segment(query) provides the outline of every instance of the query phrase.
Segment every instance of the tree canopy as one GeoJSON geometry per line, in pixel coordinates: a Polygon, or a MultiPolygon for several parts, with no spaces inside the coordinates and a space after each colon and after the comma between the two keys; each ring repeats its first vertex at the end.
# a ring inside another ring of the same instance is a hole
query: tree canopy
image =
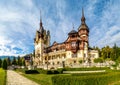
{"type": "MultiPolygon", "coordinates": [[[[115,43],[113,47],[107,46],[106,46],[102,48],[97,47],[93,47],[94,50],[98,50],[99,54],[99,57],[104,60],[112,60],[112,61],[120,60],[120,47],[118,47],[115,43]]],[[[98,60],[100,60],[99,58],[98,60]]],[[[95,59],[95,61],[96,61],[96,60],[95,59]]],[[[119,62],[120,62],[120,61],[119,61],[119,62]]]]}

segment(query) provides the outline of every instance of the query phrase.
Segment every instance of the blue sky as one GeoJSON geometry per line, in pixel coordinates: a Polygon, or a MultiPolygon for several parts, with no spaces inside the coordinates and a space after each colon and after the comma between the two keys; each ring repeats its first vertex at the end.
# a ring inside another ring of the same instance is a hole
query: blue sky
{"type": "Polygon", "coordinates": [[[61,42],[62,42],[66,40],[68,32],[69,32],[73,29],[73,23],[74,25],[75,30],[78,30],[78,28],[81,23],[81,16],[82,6],[84,9],[84,13],[86,18],[86,22],[90,30],[89,38],[89,42],[90,46],[95,46],[102,47],[107,45],[112,46],[113,46],[115,42],[119,47],[120,45],[120,4],[120,0],[0,0],[0,55],[20,55],[33,52],[34,46],[34,42],[33,40],[35,36],[35,32],[39,29],[40,15],[40,10],[41,10],[43,25],[45,29],[50,30],[51,34],[51,45],[54,41],[61,42]]]}

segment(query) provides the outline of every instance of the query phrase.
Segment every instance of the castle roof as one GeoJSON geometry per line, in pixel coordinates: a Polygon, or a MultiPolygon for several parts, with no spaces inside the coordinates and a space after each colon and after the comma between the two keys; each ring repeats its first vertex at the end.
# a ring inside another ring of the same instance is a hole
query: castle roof
{"type": "Polygon", "coordinates": [[[85,22],[86,18],[85,20],[84,14],[84,10],[82,8],[82,13],[81,24],[78,29],[79,30],[87,30],[89,33],[89,29],[85,22]]]}
{"type": "Polygon", "coordinates": [[[69,34],[74,34],[78,32],[74,30],[71,31],[67,34],[71,35],[69,34]]]}

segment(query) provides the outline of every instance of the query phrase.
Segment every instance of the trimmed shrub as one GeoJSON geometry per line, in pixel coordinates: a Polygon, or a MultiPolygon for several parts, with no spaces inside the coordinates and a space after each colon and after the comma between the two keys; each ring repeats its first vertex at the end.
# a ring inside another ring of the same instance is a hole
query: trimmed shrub
{"type": "Polygon", "coordinates": [[[108,73],[104,75],[103,74],[101,75],[96,75],[86,76],[88,75],[84,76],[77,76],[65,75],[61,75],[53,76],[52,79],[52,85],[107,85],[111,83],[119,80],[120,78],[120,73],[116,72],[113,73],[113,72],[109,73],[108,73]]]}
{"type": "Polygon", "coordinates": [[[54,74],[54,72],[50,70],[47,70],[47,74],[54,74]]]}
{"type": "Polygon", "coordinates": [[[70,75],[75,76],[90,76],[93,75],[91,76],[96,75],[94,76],[99,75],[104,75],[109,73],[107,72],[101,72],[99,73],[75,73],[70,75]]]}
{"type": "Polygon", "coordinates": [[[54,70],[54,74],[59,74],[60,72],[58,70],[54,70]]]}
{"type": "Polygon", "coordinates": [[[60,73],[56,70],[49,70],[48,69],[47,74],[58,74],[60,73]]]}
{"type": "Polygon", "coordinates": [[[95,61],[93,62],[98,63],[103,63],[103,59],[101,58],[97,58],[93,60],[95,61]]]}
{"type": "Polygon", "coordinates": [[[36,70],[26,70],[25,73],[28,74],[38,74],[40,73],[36,70]]]}
{"type": "Polygon", "coordinates": [[[38,71],[42,74],[59,74],[59,71],[57,70],[49,70],[37,69],[37,71],[38,71]]]}
{"type": "Polygon", "coordinates": [[[63,68],[63,71],[89,71],[102,70],[106,70],[110,68],[108,67],[90,67],[86,68],[63,68]]]}
{"type": "Polygon", "coordinates": [[[64,68],[60,68],[56,70],[59,72],[57,73],[62,74],[63,72],[64,71],[66,70],[64,68]]]}

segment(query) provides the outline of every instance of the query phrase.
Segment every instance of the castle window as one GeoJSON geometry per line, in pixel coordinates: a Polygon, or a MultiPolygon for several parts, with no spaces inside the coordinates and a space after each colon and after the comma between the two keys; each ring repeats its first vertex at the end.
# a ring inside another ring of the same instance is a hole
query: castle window
{"type": "Polygon", "coordinates": [[[76,46],[76,42],[71,42],[72,47],[75,47],[76,46]]]}
{"type": "Polygon", "coordinates": [[[56,63],[59,64],[59,61],[56,63]]]}
{"type": "Polygon", "coordinates": [[[76,64],[76,61],[74,61],[74,64],[76,64]]]}
{"type": "Polygon", "coordinates": [[[95,56],[95,54],[93,54],[90,56],[94,58],[95,56]]]}
{"type": "Polygon", "coordinates": [[[75,52],[73,55],[72,53],[72,58],[76,58],[77,56],[77,54],[75,52]]]}
{"type": "Polygon", "coordinates": [[[50,57],[48,57],[48,60],[50,60],[50,57]]]}
{"type": "Polygon", "coordinates": [[[84,52],[84,57],[86,57],[86,54],[84,52]]]}
{"type": "Polygon", "coordinates": [[[76,35],[72,35],[72,38],[76,37],[74,36],[76,35]]]}
{"type": "Polygon", "coordinates": [[[54,61],[52,64],[54,65],[54,61]]]}
{"type": "Polygon", "coordinates": [[[47,60],[47,57],[45,57],[45,60],[47,60]]]}
{"type": "Polygon", "coordinates": [[[87,46],[87,43],[84,43],[84,48],[88,47],[87,46]]]}

